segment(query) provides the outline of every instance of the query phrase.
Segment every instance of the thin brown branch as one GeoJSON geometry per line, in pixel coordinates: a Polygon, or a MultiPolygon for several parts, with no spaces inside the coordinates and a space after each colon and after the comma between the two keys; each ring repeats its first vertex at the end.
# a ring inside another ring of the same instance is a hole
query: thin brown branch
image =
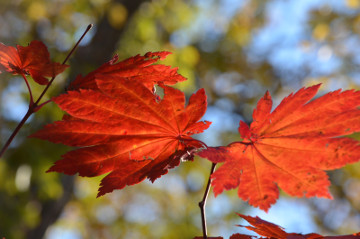
{"type": "Polygon", "coordinates": [[[25,123],[29,117],[30,117],[33,112],[33,107],[31,106],[29,106],[29,109],[23,118],[17,126],[16,128],[8,139],[3,147],[0,152],[0,158],[1,158],[13,140],[14,138],[25,123]]]}
{"type": "MultiPolygon", "coordinates": [[[[93,24],[89,24],[88,26],[80,38],[69,53],[68,54],[62,64],[66,64],[67,61],[74,52],[76,48],[77,48],[79,44],[88,32],[93,26],[93,24]]],[[[35,103],[35,105],[38,105],[40,101],[45,94],[52,83],[54,81],[55,77],[56,76],[52,77],[50,81],[46,86],[46,87],[39,97],[35,103]]],[[[36,111],[38,110],[37,108],[36,111]]]]}
{"type": "MultiPolygon", "coordinates": [[[[33,103],[33,100],[31,90],[25,77],[26,76],[23,76],[27,85],[29,89],[30,97],[30,102],[28,111],[19,123],[5,144],[2,148],[0,152],[0,158],[1,158],[10,145],[14,138],[30,116],[41,108],[44,104],[41,104],[39,107],[38,105],[40,101],[45,94],[48,89],[55,78],[55,76],[51,78],[50,82],[47,85],[35,103],[33,103]]],[[[69,53],[65,59],[62,64],[65,64],[69,58],[73,53],[77,47],[88,31],[92,28],[93,24],[90,24],[85,31],[78,41],[69,53]]]]}
{"type": "Polygon", "coordinates": [[[34,102],[32,94],[31,88],[27,79],[24,73],[21,74],[25,82],[29,92],[29,98],[30,96],[29,102],[30,107],[34,102]]]}
{"type": "Polygon", "coordinates": [[[208,196],[210,190],[211,184],[211,176],[213,173],[215,169],[216,163],[212,163],[212,167],[211,168],[209,177],[207,185],[203,196],[202,201],[199,202],[199,207],[200,207],[202,223],[203,237],[205,239],[207,239],[207,229],[206,220],[205,207],[208,196]]]}

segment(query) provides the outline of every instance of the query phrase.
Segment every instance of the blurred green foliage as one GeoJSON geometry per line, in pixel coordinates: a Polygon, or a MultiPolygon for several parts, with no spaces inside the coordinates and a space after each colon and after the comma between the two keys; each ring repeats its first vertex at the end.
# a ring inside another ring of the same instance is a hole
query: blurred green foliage
{"type": "MultiPolygon", "coordinates": [[[[237,1],[225,0],[161,0],[145,1],[129,0],[125,1],[97,0],[2,0],[0,4],[0,42],[11,45],[25,45],[34,39],[42,40],[48,47],[53,60],[61,62],[89,23],[94,23],[95,27],[84,40],[71,62],[72,68],[57,78],[46,99],[63,92],[67,84],[78,74],[84,75],[109,59],[116,53],[123,59],[133,55],[166,50],[174,53],[161,63],[176,67],[189,80],[176,86],[190,95],[199,88],[205,88],[208,96],[209,112],[205,118],[215,123],[201,139],[206,142],[222,145],[239,139],[236,129],[240,117],[250,122],[253,107],[265,91],[269,89],[277,103],[285,96],[300,87],[322,82],[323,92],[343,87],[359,89],[360,4],[357,0],[339,1],[335,4],[324,1],[302,1],[248,0],[237,1]],[[299,2],[307,3],[310,7],[304,9],[299,2]],[[302,9],[303,15],[293,9],[302,9]]],[[[132,186],[97,199],[96,194],[101,177],[88,179],[45,172],[68,148],[26,137],[44,124],[61,118],[62,112],[53,104],[49,104],[31,117],[0,162],[0,237],[13,238],[37,238],[45,232],[45,238],[190,238],[201,235],[200,212],[198,206],[203,194],[211,164],[200,158],[183,164],[151,185],[147,182],[132,186]]],[[[349,234],[360,230],[360,164],[355,164],[330,173],[334,201],[306,200],[318,225],[319,234],[349,234]]],[[[4,143],[26,111],[28,98],[25,86],[21,79],[8,74],[0,74],[0,146],[4,143]]],[[[227,236],[239,230],[234,225],[240,222],[235,213],[251,210],[236,195],[233,190],[215,199],[211,193],[208,203],[208,225],[210,234],[227,236]]],[[[35,97],[42,91],[42,87],[32,83],[35,97]]]]}

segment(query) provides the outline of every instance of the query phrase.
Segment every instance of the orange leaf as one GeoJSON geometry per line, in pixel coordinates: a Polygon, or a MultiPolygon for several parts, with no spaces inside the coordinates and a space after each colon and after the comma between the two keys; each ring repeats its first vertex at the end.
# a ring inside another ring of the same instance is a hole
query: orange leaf
{"type": "Polygon", "coordinates": [[[215,196],[226,190],[238,187],[238,196],[252,205],[266,211],[275,203],[279,195],[278,186],[292,196],[320,197],[331,198],[328,188],[330,183],[326,174],[323,170],[331,170],[339,168],[347,164],[359,161],[360,157],[360,147],[355,139],[338,137],[360,131],[360,92],[351,90],[342,92],[339,90],[310,101],[315,95],[320,86],[316,85],[308,88],[303,88],[285,98],[275,110],[271,113],[272,100],[268,91],[259,102],[253,114],[253,121],[250,127],[245,122],[240,122],[239,132],[243,138],[243,142],[234,142],[226,147],[210,148],[197,154],[208,159],[214,163],[225,162],[212,176],[215,196]]]}
{"type": "Polygon", "coordinates": [[[255,238],[251,236],[238,233],[231,235],[229,239],[250,239],[255,238]]]}
{"type": "Polygon", "coordinates": [[[137,81],[118,78],[116,85],[106,80],[96,82],[100,90],[79,89],[81,91],[71,91],[53,99],[60,107],[71,116],[47,126],[33,135],[35,137],[80,148],[63,155],[63,159],[58,161],[48,170],[70,174],[78,173],[82,176],[90,177],[111,172],[102,181],[98,196],[126,186],[136,184],[147,178],[152,181],[168,172],[168,169],[175,167],[183,160],[192,160],[194,150],[203,147],[203,143],[190,137],[194,134],[200,133],[209,127],[210,122],[199,122],[206,109],[206,95],[203,89],[192,95],[186,108],[184,94],[180,91],[171,87],[163,86],[165,96],[160,100],[145,86],[137,81]]]}
{"type": "Polygon", "coordinates": [[[116,85],[118,79],[126,79],[137,80],[145,85],[149,90],[153,90],[154,85],[157,84],[162,83],[166,85],[172,85],[187,79],[177,73],[177,68],[171,68],[170,66],[160,65],[156,65],[152,64],[160,60],[166,58],[167,55],[172,54],[169,52],[147,52],[144,56],[136,55],[118,63],[118,56],[116,55],[108,62],[104,64],[94,71],[83,77],[80,74],[70,85],[69,89],[98,89],[96,81],[100,79],[110,82],[114,85],[116,85]]]}
{"type": "MultiPolygon", "coordinates": [[[[360,238],[360,233],[355,234],[351,235],[331,236],[323,236],[315,233],[305,234],[305,235],[297,233],[288,233],[284,231],[281,227],[277,225],[264,220],[258,217],[253,217],[236,213],[241,217],[251,224],[253,226],[245,226],[237,225],[246,228],[255,232],[262,237],[260,238],[269,239],[275,239],[273,238],[280,239],[355,239],[360,238]]],[[[239,234],[234,234],[238,236],[233,238],[243,238],[239,236],[242,236],[246,236],[250,239],[256,237],[239,234]]]]}
{"type": "Polygon", "coordinates": [[[236,213],[238,215],[247,221],[252,225],[255,227],[247,226],[244,227],[246,228],[253,231],[262,236],[265,236],[271,238],[285,238],[287,237],[287,233],[282,228],[275,224],[265,221],[258,217],[253,217],[240,214],[236,213]]]}
{"type": "Polygon", "coordinates": [[[54,77],[64,71],[69,65],[66,65],[50,61],[50,56],[46,46],[40,41],[32,41],[29,46],[24,47],[17,45],[17,49],[11,46],[7,46],[1,43],[0,44],[0,73],[4,71],[9,72],[13,74],[22,74],[31,75],[35,82],[42,85],[46,85],[49,81],[44,77],[54,77]]]}

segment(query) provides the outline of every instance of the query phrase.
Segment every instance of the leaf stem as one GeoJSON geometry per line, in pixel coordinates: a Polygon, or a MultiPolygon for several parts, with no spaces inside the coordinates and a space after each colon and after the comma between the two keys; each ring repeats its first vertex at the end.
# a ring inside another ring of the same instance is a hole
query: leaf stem
{"type": "Polygon", "coordinates": [[[24,73],[21,74],[25,82],[29,92],[30,101],[29,99],[29,105],[32,105],[34,102],[32,92],[30,86],[24,73]]]}
{"type": "Polygon", "coordinates": [[[208,196],[210,190],[211,184],[211,176],[213,173],[215,169],[216,163],[212,163],[212,167],[211,168],[209,177],[207,185],[203,196],[202,201],[199,202],[199,207],[200,207],[202,223],[203,237],[205,239],[207,239],[207,229],[206,222],[205,207],[208,196]]]}
{"type": "Polygon", "coordinates": [[[51,98],[50,100],[47,100],[47,101],[40,104],[41,105],[36,105],[36,108],[34,109],[34,113],[41,109],[43,106],[51,102],[52,102],[51,98]]]}
{"type": "MultiPolygon", "coordinates": [[[[34,103],[32,94],[31,89],[25,76],[23,75],[24,78],[29,91],[30,97],[30,101],[28,110],[11,135],[2,148],[0,152],[0,158],[1,158],[10,145],[14,138],[30,116],[37,111],[43,106],[49,102],[48,100],[40,105],[38,105],[40,101],[45,94],[55,78],[55,76],[51,78],[50,82],[48,83],[43,91],[35,103],[34,103]]],[[[93,24],[89,24],[87,28],[83,34],[72,49],[68,54],[62,64],[64,65],[73,53],[81,41],[90,29],[92,28],[93,24]]]]}

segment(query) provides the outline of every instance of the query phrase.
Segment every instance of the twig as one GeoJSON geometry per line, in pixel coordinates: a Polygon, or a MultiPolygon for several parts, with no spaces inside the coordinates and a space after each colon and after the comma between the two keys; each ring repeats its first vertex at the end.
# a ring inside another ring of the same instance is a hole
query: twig
{"type": "MultiPolygon", "coordinates": [[[[0,152],[0,158],[1,158],[13,140],[14,138],[22,127],[30,116],[37,111],[48,102],[48,101],[40,105],[38,105],[40,101],[45,94],[48,89],[55,78],[55,76],[53,76],[47,85],[35,103],[33,103],[32,94],[26,78],[25,77],[25,82],[26,82],[29,89],[30,95],[30,102],[28,110],[24,117],[22,119],[17,126],[5,144],[2,148],[0,152]]],[[[90,24],[85,31],[78,41],[69,53],[65,59],[62,64],[64,65],[75,50],[81,41],[87,33],[92,27],[94,25],[90,24]]]]}
{"type": "Polygon", "coordinates": [[[24,73],[21,74],[25,82],[29,92],[29,98],[30,96],[29,103],[29,109],[31,105],[35,103],[34,102],[32,94],[31,88],[24,73]]]}
{"type": "MultiPolygon", "coordinates": [[[[87,33],[93,26],[93,24],[89,24],[87,28],[83,34],[72,49],[68,54],[66,58],[65,59],[62,64],[64,65],[73,53],[81,41],[87,33]]],[[[46,86],[46,87],[39,97],[35,104],[37,106],[42,98],[45,94],[52,83],[54,81],[55,77],[56,76],[52,77],[50,81],[46,86]]],[[[39,110],[40,109],[35,109],[35,111],[39,110]]],[[[43,106],[43,105],[44,104],[40,105],[43,106]]]]}
{"type": "Polygon", "coordinates": [[[29,108],[27,112],[23,118],[17,126],[16,128],[8,139],[3,147],[0,152],[0,159],[5,152],[14,138],[21,128],[25,123],[27,120],[31,115],[33,113],[31,109],[32,107],[33,106],[29,106],[29,108]]]}
{"type": "Polygon", "coordinates": [[[199,202],[199,207],[200,207],[202,223],[203,237],[205,239],[207,239],[207,232],[206,219],[205,210],[206,200],[207,200],[211,185],[211,176],[213,173],[215,169],[216,163],[212,163],[212,167],[211,168],[209,177],[208,181],[203,197],[202,201],[199,202]]]}

